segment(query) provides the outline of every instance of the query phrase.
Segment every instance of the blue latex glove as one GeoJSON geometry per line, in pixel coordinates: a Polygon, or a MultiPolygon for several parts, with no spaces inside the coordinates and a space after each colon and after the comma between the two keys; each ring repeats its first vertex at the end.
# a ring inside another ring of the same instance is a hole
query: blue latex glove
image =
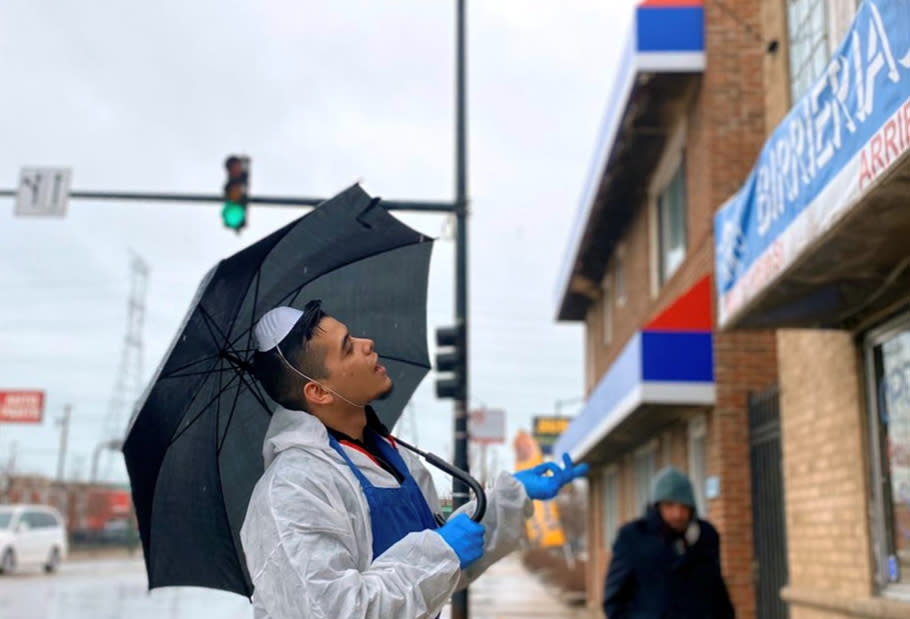
{"type": "Polygon", "coordinates": [[[455,552],[460,561],[460,566],[463,570],[481,557],[484,550],[484,537],[485,527],[469,518],[467,514],[461,513],[452,518],[445,524],[435,530],[455,552]]]}
{"type": "Polygon", "coordinates": [[[529,497],[536,500],[546,500],[554,498],[563,486],[575,479],[586,474],[589,468],[587,464],[573,465],[569,454],[563,454],[563,468],[552,462],[546,462],[529,469],[517,472],[513,475],[524,487],[529,497]]]}

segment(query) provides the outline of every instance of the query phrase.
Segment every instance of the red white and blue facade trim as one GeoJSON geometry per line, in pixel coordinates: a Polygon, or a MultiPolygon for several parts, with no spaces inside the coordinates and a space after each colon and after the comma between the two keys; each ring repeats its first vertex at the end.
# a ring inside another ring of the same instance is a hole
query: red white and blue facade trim
{"type": "Polygon", "coordinates": [[[636,7],[633,28],[627,34],[618,65],[613,87],[610,92],[591,164],[570,234],[567,250],[557,284],[557,306],[568,288],[585,230],[589,222],[601,177],[615,145],[621,125],[630,103],[630,97],[638,77],[643,74],[666,73],[702,73],[705,67],[703,2],[699,0],[646,0],[636,7]]]}
{"type": "Polygon", "coordinates": [[[674,405],[713,406],[715,398],[710,278],[706,276],[633,336],[591,394],[584,408],[552,447],[555,454],[568,453],[575,459],[581,459],[621,423],[641,407],[647,405],[674,405]]]}

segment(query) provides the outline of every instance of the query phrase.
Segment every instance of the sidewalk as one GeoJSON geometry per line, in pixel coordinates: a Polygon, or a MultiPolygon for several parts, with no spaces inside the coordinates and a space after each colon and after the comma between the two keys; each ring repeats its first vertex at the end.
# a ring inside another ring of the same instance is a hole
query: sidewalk
{"type": "MultiPolygon", "coordinates": [[[[517,553],[513,553],[492,566],[476,581],[469,588],[469,619],[592,619],[593,615],[583,607],[571,606],[564,603],[558,598],[558,591],[550,588],[534,575],[525,570],[517,553]]],[[[451,606],[446,606],[441,615],[441,619],[451,619],[451,606]]]]}

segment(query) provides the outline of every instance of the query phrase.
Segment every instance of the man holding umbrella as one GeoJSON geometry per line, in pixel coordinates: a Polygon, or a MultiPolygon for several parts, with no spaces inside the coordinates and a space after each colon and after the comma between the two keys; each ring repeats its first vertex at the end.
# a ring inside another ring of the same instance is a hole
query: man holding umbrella
{"type": "Polygon", "coordinates": [[[319,301],[311,301],[302,310],[280,306],[266,313],[255,326],[254,375],[278,406],[272,416],[263,447],[266,470],[254,488],[240,534],[249,574],[255,588],[253,599],[256,617],[428,618],[437,616],[452,593],[475,578],[492,563],[517,548],[524,520],[532,514],[531,499],[551,500],[563,485],[586,472],[587,465],[574,466],[566,455],[564,469],[550,463],[513,474],[501,473],[490,492],[488,510],[479,524],[460,512],[440,527],[437,519],[438,498],[429,473],[416,457],[400,449],[368,404],[390,393],[394,384],[379,361],[371,340],[352,335],[344,324],[324,312],[319,301]]]}

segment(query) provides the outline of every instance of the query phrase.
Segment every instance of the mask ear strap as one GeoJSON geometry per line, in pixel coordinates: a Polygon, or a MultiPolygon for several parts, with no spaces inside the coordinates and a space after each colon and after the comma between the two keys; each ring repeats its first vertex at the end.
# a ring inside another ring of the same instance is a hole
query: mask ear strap
{"type": "Polygon", "coordinates": [[[275,348],[277,351],[279,356],[288,368],[307,380],[316,384],[340,398],[349,404],[356,407],[365,407],[367,404],[358,404],[344,397],[344,396],[320,382],[308,376],[294,366],[286,359],[281,350],[280,346],[276,345],[275,348]]]}

